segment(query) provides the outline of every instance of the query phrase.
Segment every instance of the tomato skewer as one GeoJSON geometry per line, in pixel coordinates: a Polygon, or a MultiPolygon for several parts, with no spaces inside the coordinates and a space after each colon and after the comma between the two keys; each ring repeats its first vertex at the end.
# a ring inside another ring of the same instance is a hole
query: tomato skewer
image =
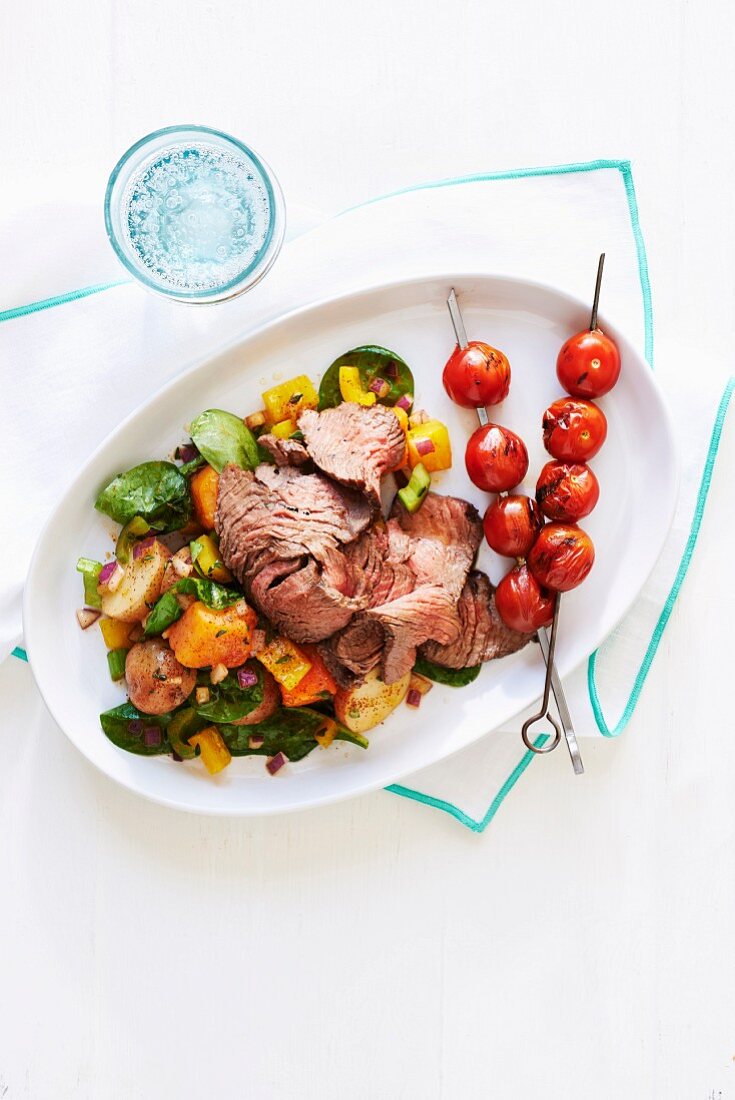
{"type": "MultiPolygon", "coordinates": [[[[554,598],[551,635],[547,636],[545,626],[540,625],[538,631],[539,638],[543,635],[544,642],[541,646],[542,654],[546,667],[544,703],[544,712],[548,707],[549,693],[552,688],[572,761],[575,774],[581,774],[584,770],[561,681],[554,662],[554,650],[560,598],[558,592],[554,598]]],[[[454,289],[452,288],[447,303],[459,348],[466,348],[468,344],[466,332],[454,289]]],[[[559,725],[549,712],[548,716],[556,735],[543,746],[528,743],[525,724],[522,730],[523,742],[536,753],[544,753],[556,748],[562,734],[559,725]]],[[[485,407],[477,407],[476,411],[481,429],[489,426],[489,419],[485,407]]],[[[540,624],[546,611],[539,594],[534,610],[540,624]]]]}

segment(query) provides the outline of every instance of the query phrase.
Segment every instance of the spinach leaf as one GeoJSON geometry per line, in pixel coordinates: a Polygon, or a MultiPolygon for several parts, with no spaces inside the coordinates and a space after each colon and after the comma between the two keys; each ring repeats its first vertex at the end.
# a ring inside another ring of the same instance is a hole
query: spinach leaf
{"type": "Polygon", "coordinates": [[[259,458],[257,444],[254,436],[241,419],[232,413],[216,409],[203,411],[190,425],[190,435],[201,454],[219,474],[229,462],[250,471],[259,464],[259,458]]]}
{"type": "Polygon", "coordinates": [[[192,507],[188,482],[173,463],[162,461],[150,461],[137,466],[113,479],[99,494],[94,507],[124,526],[137,517],[148,523],[151,528],[162,532],[178,530],[187,524],[191,516],[192,507]]]}
{"type": "Polygon", "coordinates": [[[211,685],[208,674],[202,676],[202,682],[209,688],[210,696],[209,702],[199,705],[195,701],[192,705],[197,715],[211,723],[232,723],[246,716],[254,710],[263,700],[263,679],[260,666],[255,661],[250,666],[258,675],[258,682],[250,688],[241,688],[237,679],[237,670],[232,670],[226,678],[217,685],[211,685]]]}
{"type": "Polygon", "coordinates": [[[176,598],[174,586],[159,598],[148,616],[144,630],[144,636],[150,636],[159,635],[182,616],[183,611],[176,598]]]}
{"type": "Polygon", "coordinates": [[[482,665],[471,666],[463,669],[453,669],[435,663],[423,657],[419,656],[414,666],[414,671],[430,679],[449,686],[458,687],[464,686],[474,681],[480,673],[482,665]]]}
{"type": "Polygon", "coordinates": [[[170,591],[193,595],[211,609],[221,610],[245,598],[241,591],[221,585],[209,579],[189,577],[178,580],[170,591]]]}
{"type": "Polygon", "coordinates": [[[100,723],[105,734],[116,746],[129,752],[141,755],[158,755],[170,753],[171,747],[167,735],[167,728],[172,718],[170,713],[154,716],[142,713],[129,701],[100,715],[100,723]],[[160,744],[150,745],[145,744],[144,730],[156,726],[162,731],[160,744]]]}
{"type": "Polygon", "coordinates": [[[207,464],[203,456],[200,454],[195,457],[178,468],[180,473],[187,478],[201,468],[207,464]]]}
{"type": "MultiPolygon", "coordinates": [[[[274,756],[281,751],[291,761],[298,761],[308,755],[317,745],[315,735],[325,725],[325,715],[309,708],[283,708],[261,723],[249,726],[237,726],[225,725],[220,727],[220,732],[233,756],[255,755],[274,756]],[[263,746],[255,749],[249,747],[249,738],[254,735],[264,736],[263,746]]],[[[360,734],[354,734],[340,725],[335,739],[355,744],[363,748],[368,748],[368,740],[360,734]]]]}
{"type": "Polygon", "coordinates": [[[401,396],[406,394],[413,399],[414,391],[414,380],[411,370],[402,358],[386,348],[378,346],[361,346],[345,353],[332,363],[321,380],[319,392],[319,410],[339,405],[343,400],[339,385],[339,369],[343,366],[350,366],[358,368],[363,389],[367,390],[371,382],[378,377],[384,379],[392,387],[386,397],[378,399],[380,403],[393,406],[401,396]]]}
{"type": "Polygon", "coordinates": [[[224,587],[209,579],[189,577],[180,579],[157,600],[147,619],[144,634],[148,636],[159,635],[183,615],[183,610],[176,598],[177,593],[193,595],[207,606],[214,610],[221,610],[245,598],[240,591],[224,587]]]}

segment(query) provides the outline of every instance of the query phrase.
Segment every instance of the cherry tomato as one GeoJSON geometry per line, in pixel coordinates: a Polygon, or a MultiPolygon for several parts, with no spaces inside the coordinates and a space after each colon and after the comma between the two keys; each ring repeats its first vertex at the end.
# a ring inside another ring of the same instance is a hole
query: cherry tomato
{"type": "Polygon", "coordinates": [[[599,498],[599,483],[593,471],[584,463],[564,463],[552,460],[543,467],[537,483],[536,500],[543,514],[552,520],[573,523],[590,513],[596,505],[599,498]]]}
{"type": "Polygon", "coordinates": [[[512,629],[525,633],[534,633],[542,627],[550,625],[553,617],[555,597],[552,593],[544,591],[525,564],[518,564],[500,582],[495,592],[495,600],[498,613],[505,624],[512,629]]]}
{"type": "Polygon", "coordinates": [[[483,342],[473,340],[464,349],[457,346],[445,366],[443,374],[443,384],[450,398],[462,407],[475,408],[498,404],[508,396],[511,374],[509,361],[503,353],[483,342]]]}
{"type": "Polygon", "coordinates": [[[540,508],[533,498],[519,494],[497,498],[487,509],[483,522],[486,539],[491,548],[499,554],[510,557],[524,558],[530,550],[544,522],[540,508]]]}
{"type": "Polygon", "coordinates": [[[542,423],[544,444],[548,452],[556,459],[575,462],[585,462],[597,454],[606,439],[607,431],[607,422],[604,413],[593,403],[585,400],[571,397],[563,397],[552,403],[543,415],[542,423]]]}
{"type": "Polygon", "coordinates": [[[528,454],[524,443],[515,433],[500,425],[490,423],[475,430],[468,442],[465,459],[467,471],[474,484],[479,488],[489,492],[501,492],[508,491],[522,481],[528,469],[528,454]]]}
{"type": "Polygon", "coordinates": [[[616,384],[620,375],[621,363],[619,351],[613,340],[598,329],[581,331],[570,338],[562,346],[557,359],[557,376],[564,389],[573,396],[589,398],[599,397],[609,392],[616,384]]]}
{"type": "Polygon", "coordinates": [[[591,570],[595,556],[593,543],[587,534],[580,528],[575,525],[560,523],[550,523],[542,529],[528,556],[528,565],[536,580],[544,587],[561,592],[573,589],[583,581],[591,570]]]}

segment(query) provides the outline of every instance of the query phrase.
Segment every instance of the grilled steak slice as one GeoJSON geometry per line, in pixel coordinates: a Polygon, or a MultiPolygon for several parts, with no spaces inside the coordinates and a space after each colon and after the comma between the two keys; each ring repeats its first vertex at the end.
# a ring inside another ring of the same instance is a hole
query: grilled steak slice
{"type": "Polygon", "coordinates": [[[487,576],[478,570],[469,574],[457,606],[457,614],[460,627],[457,637],[447,645],[434,641],[428,641],[422,646],[421,653],[435,663],[451,668],[465,668],[509,654],[520,649],[531,640],[531,635],[515,632],[504,624],[497,611],[494,598],[494,590],[487,576]]]}
{"type": "Polygon", "coordinates": [[[459,622],[455,606],[456,602],[442,585],[421,585],[409,593],[387,603],[366,611],[363,616],[380,624],[384,635],[384,645],[382,675],[384,682],[390,684],[404,676],[414,665],[418,646],[430,639],[446,644],[455,640],[459,629],[459,622]]]}
{"type": "Polygon", "coordinates": [[[355,594],[367,597],[365,606],[374,607],[405,594],[415,587],[415,577],[407,562],[410,545],[395,521],[390,521],[387,525],[377,524],[366,531],[344,551],[347,564],[352,573],[355,594]]]}
{"type": "Polygon", "coordinates": [[[362,678],[379,663],[383,652],[384,640],[384,631],[380,623],[363,616],[358,616],[328,644],[332,655],[343,669],[353,678],[362,678]]]}
{"type": "Polygon", "coordinates": [[[368,526],[371,516],[369,505],[361,495],[335,484],[319,473],[306,474],[293,467],[275,467],[263,464],[251,472],[232,465],[226,466],[220,476],[215,523],[222,559],[242,584],[246,585],[269,562],[310,556],[324,563],[338,546],[352,541],[368,526]]]}
{"type": "Polygon", "coordinates": [[[306,449],[300,441],[280,438],[270,434],[263,434],[258,439],[258,444],[269,453],[278,467],[287,466],[301,467],[310,463],[310,457],[306,449]]]}
{"type": "Polygon", "coordinates": [[[380,480],[383,475],[397,466],[403,458],[405,447],[405,435],[396,416],[389,408],[379,405],[364,407],[352,402],[345,402],[338,406],[319,412],[305,410],[298,419],[298,427],[303,433],[306,446],[316,465],[331,477],[343,484],[364,491],[375,507],[380,508],[380,480]]]}
{"type": "Polygon", "coordinates": [[[472,504],[461,499],[430,492],[419,510],[411,515],[397,497],[390,514],[410,538],[411,547],[407,560],[416,578],[417,584],[442,585],[456,601],[459,597],[482,538],[482,524],[478,513],[472,504]]]}
{"type": "MultiPolygon", "coordinates": [[[[351,588],[356,598],[364,600],[363,607],[376,607],[411,592],[415,586],[415,577],[406,561],[410,548],[410,541],[393,519],[387,525],[379,523],[367,530],[344,550],[344,559],[352,580],[351,588]]],[[[346,628],[326,641],[320,651],[332,674],[342,686],[347,686],[365,675],[381,661],[385,633],[379,622],[358,615],[346,628]]]]}
{"type": "Polygon", "coordinates": [[[333,558],[321,567],[311,558],[294,559],[269,563],[250,581],[250,593],[254,602],[275,627],[297,643],[321,641],[344,628],[356,612],[365,606],[365,601],[344,594],[338,586],[347,576],[343,563],[339,564],[340,554],[334,551],[333,558]]]}

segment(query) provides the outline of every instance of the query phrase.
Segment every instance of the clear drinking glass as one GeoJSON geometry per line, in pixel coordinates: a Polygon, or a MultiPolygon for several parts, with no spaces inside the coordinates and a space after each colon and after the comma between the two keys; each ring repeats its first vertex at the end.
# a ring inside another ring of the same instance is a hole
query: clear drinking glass
{"type": "Polygon", "coordinates": [[[105,220],[108,236],[120,261],[136,279],[151,290],[179,301],[205,303],[225,300],[252,288],[267,273],[280,251],[285,231],[285,207],[279,182],[261,157],[239,140],[207,127],[190,125],[163,128],[141,139],[124,154],[111,173],[105,197],[105,220]]]}

